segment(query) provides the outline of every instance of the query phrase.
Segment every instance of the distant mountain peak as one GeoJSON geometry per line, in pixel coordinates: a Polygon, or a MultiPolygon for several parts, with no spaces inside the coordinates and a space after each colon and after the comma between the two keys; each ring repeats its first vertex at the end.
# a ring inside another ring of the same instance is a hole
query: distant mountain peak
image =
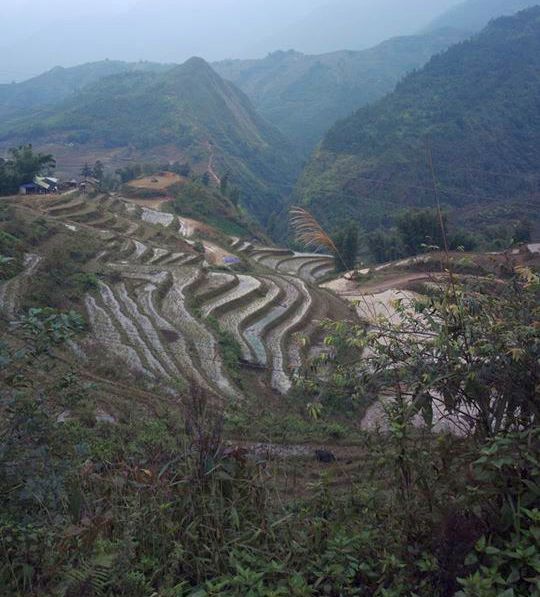
{"type": "Polygon", "coordinates": [[[224,78],[239,86],[248,96],[263,116],[276,126],[307,156],[321,139],[326,131],[339,119],[347,116],[360,107],[376,100],[393,90],[397,82],[407,73],[424,65],[433,55],[466,38],[469,34],[447,29],[426,34],[393,38],[367,50],[359,51],[344,50],[325,54],[308,55],[292,50],[274,52],[259,60],[230,60],[214,63],[213,68],[224,78]]]}
{"type": "MultiPolygon", "coordinates": [[[[249,197],[243,204],[251,207],[253,214],[263,220],[280,205],[284,195],[290,192],[299,168],[299,160],[283,136],[259,116],[244,93],[220,77],[204,59],[195,56],[182,64],[160,71],[123,69],[82,87],[63,102],[50,106],[47,113],[35,112],[19,120],[0,122],[0,133],[6,143],[15,144],[30,139],[37,148],[40,144],[70,146],[71,161],[85,161],[90,146],[95,155],[110,155],[111,149],[118,154],[134,152],[137,156],[153,155],[152,160],[189,161],[196,172],[205,172],[211,162],[217,172],[231,172],[231,183],[244,190],[249,197]]],[[[149,158],[137,157],[143,163],[149,158]]]]}
{"type": "Polygon", "coordinates": [[[207,68],[211,70],[209,63],[203,58],[198,56],[193,56],[184,62],[181,66],[185,68],[196,68],[200,69],[207,68]]]}

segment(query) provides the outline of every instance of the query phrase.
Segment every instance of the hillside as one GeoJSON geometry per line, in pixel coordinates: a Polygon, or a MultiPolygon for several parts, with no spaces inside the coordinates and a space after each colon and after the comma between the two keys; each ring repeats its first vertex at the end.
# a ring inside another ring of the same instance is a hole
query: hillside
{"type": "MultiPolygon", "coordinates": [[[[167,395],[180,381],[183,386],[206,391],[220,400],[245,398],[250,370],[268,395],[273,391],[284,394],[290,391],[295,372],[305,361],[307,353],[295,340],[295,333],[301,333],[318,344],[321,332],[315,322],[327,318],[356,318],[344,302],[317,287],[317,282],[335,271],[334,258],[326,255],[294,253],[286,249],[258,246],[225,234],[184,216],[145,207],[143,202],[105,194],[91,196],[67,193],[59,197],[29,198],[17,201],[19,227],[25,227],[20,218],[40,217],[41,226],[49,227],[57,241],[37,241],[31,255],[26,257],[20,274],[0,287],[0,313],[11,317],[21,305],[30,306],[34,300],[65,308],[77,289],[61,294],[52,291],[56,278],[51,264],[53,244],[66,247],[65,260],[69,259],[69,249],[78,237],[95,239],[88,251],[78,247],[79,269],[84,261],[84,279],[90,280],[86,292],[80,287],[76,305],[89,323],[90,336],[74,350],[92,369],[106,367],[97,356],[96,348],[121,365],[126,382],[167,395]],[[227,359],[231,348],[238,352],[233,368],[227,359]],[[31,279],[30,274],[47,267],[47,275],[31,279]]],[[[9,236],[4,234],[0,239],[3,244],[9,236]]],[[[12,221],[9,234],[16,230],[12,221]]]]}
{"type": "Polygon", "coordinates": [[[303,174],[297,190],[297,200],[307,204],[326,221],[335,223],[351,217],[366,227],[387,222],[393,213],[406,206],[425,206],[434,204],[433,179],[428,163],[426,144],[429,138],[441,202],[451,207],[488,207],[490,202],[509,200],[538,191],[540,162],[540,115],[538,99],[540,95],[540,7],[495,21],[479,35],[434,58],[421,70],[406,77],[391,94],[377,103],[360,110],[351,117],[338,123],[327,135],[303,174]]]}
{"type": "Polygon", "coordinates": [[[434,20],[430,25],[430,29],[435,30],[441,27],[452,27],[471,32],[477,32],[484,28],[491,20],[503,16],[510,16],[520,11],[539,4],[538,0],[465,0],[456,6],[451,8],[445,13],[434,20]]]}
{"type": "Polygon", "coordinates": [[[275,208],[293,183],[298,163],[292,150],[279,132],[269,125],[257,114],[246,96],[231,84],[221,79],[204,60],[194,58],[164,73],[146,72],[130,72],[105,78],[88,87],[61,105],[51,108],[46,115],[32,116],[0,126],[4,146],[25,140],[54,151],[62,170],[62,162],[79,164],[89,161],[87,156],[102,159],[110,169],[122,165],[127,161],[142,161],[150,156],[155,161],[189,160],[197,171],[208,171],[216,181],[229,170],[231,181],[243,190],[242,204],[263,221],[275,208]]]}
{"type": "Polygon", "coordinates": [[[364,105],[380,98],[390,91],[404,74],[422,66],[435,54],[464,39],[465,35],[459,31],[447,29],[424,35],[394,38],[365,51],[341,51],[319,55],[307,55],[292,50],[275,52],[260,60],[231,60],[214,63],[213,68],[224,78],[233,82],[246,93],[262,116],[274,125],[303,151],[311,151],[331,126],[339,119],[345,117],[364,105]]]}
{"type": "Polygon", "coordinates": [[[0,120],[26,115],[31,111],[44,109],[65,100],[87,86],[92,84],[105,77],[127,72],[160,72],[168,70],[171,66],[147,62],[130,63],[119,61],[106,60],[98,62],[90,63],[70,68],[56,67],[38,76],[19,83],[5,84],[0,84],[0,120]]]}
{"type": "Polygon", "coordinates": [[[0,597],[540,597],[540,5],[490,22],[480,33],[447,28],[419,34],[435,16],[461,0],[224,0],[14,0],[1,10],[0,80],[37,73],[44,64],[78,64],[81,56],[159,59],[164,63],[106,61],[50,71],[23,83],[0,87],[0,597]],[[303,47],[273,53],[261,60],[233,60],[279,38],[325,49],[337,43],[337,52],[309,55],[303,47]],[[206,56],[171,65],[186,49],[206,56]]]}
{"type": "Polygon", "coordinates": [[[452,254],[452,285],[441,254],[418,256],[326,282],[335,265],[330,257],[257,246],[236,237],[210,241],[181,216],[145,208],[119,195],[66,193],[62,195],[3,198],[0,223],[1,451],[3,557],[0,576],[5,595],[329,595],[380,594],[455,595],[461,587],[487,587],[487,594],[533,595],[536,584],[538,469],[539,300],[538,245],[507,255],[452,254]],[[496,569],[477,547],[487,545],[491,553],[511,553],[496,569]],[[522,549],[521,575],[508,573],[516,563],[513,550],[522,549]],[[219,260],[216,248],[233,260],[219,260]],[[517,549],[515,529],[522,533],[517,549]]]}

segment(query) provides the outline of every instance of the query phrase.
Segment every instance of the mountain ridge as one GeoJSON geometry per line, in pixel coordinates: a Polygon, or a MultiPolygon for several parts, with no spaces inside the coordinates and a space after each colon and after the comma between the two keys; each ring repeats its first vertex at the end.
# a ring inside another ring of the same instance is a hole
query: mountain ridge
{"type": "Polygon", "coordinates": [[[0,84],[0,118],[14,118],[23,115],[30,110],[43,109],[50,107],[66,99],[88,85],[95,83],[104,77],[127,72],[163,72],[174,66],[143,61],[132,63],[115,60],[103,60],[67,68],[60,66],[56,66],[45,72],[19,83],[0,84]]]}
{"type": "Polygon", "coordinates": [[[202,58],[193,58],[164,72],[126,72],[106,77],[87,87],[46,113],[3,126],[1,133],[4,145],[32,141],[36,146],[54,144],[69,147],[71,156],[83,155],[88,146],[97,147],[96,152],[123,148],[155,154],[155,161],[172,159],[189,161],[202,172],[206,171],[211,159],[222,177],[227,172],[244,193],[243,203],[262,221],[271,214],[293,183],[299,164],[294,152],[282,135],[257,114],[247,97],[231,83],[223,80],[202,58]]]}
{"type": "Polygon", "coordinates": [[[468,35],[460,31],[447,29],[423,35],[393,38],[367,50],[357,51],[346,50],[316,55],[309,55],[291,50],[274,52],[263,59],[222,61],[211,65],[224,78],[230,80],[244,91],[264,118],[273,124],[303,152],[310,152],[334,123],[362,106],[381,97],[391,91],[400,78],[410,71],[423,65],[431,56],[464,39],[468,35]]]}
{"type": "MultiPolygon", "coordinates": [[[[272,0],[197,0],[154,0],[150,2],[136,2],[130,9],[115,15],[102,11],[87,19],[72,15],[78,11],[43,11],[42,27],[25,29],[4,47],[0,40],[0,81],[3,71],[33,73],[63,62],[68,66],[108,58],[134,61],[143,57],[149,60],[168,63],[184,61],[192,55],[201,55],[209,61],[235,57],[265,56],[269,51],[294,47],[302,51],[323,52],[350,46],[354,49],[366,48],[394,35],[412,34],[458,0],[411,0],[406,4],[422,8],[415,11],[398,0],[334,0],[328,8],[328,0],[272,0]],[[399,13],[408,24],[405,28],[394,15],[387,26],[386,14],[399,13]],[[330,30],[330,44],[322,42],[330,30]],[[326,5],[321,19],[319,5],[326,5]],[[97,31],[100,44],[95,44],[97,31]],[[40,47],[40,52],[34,52],[33,47],[40,47]],[[378,35],[371,34],[375,28],[378,35]]],[[[22,24],[33,20],[20,14],[6,25],[16,31],[22,24]]]]}
{"type": "Polygon", "coordinates": [[[322,220],[335,226],[342,220],[354,219],[367,228],[391,222],[392,216],[402,208],[414,206],[432,206],[434,201],[433,177],[429,167],[428,144],[432,153],[441,201],[452,208],[517,197],[538,190],[540,127],[538,98],[540,94],[540,7],[493,21],[483,32],[435,57],[422,69],[405,77],[391,94],[336,124],[326,136],[302,175],[296,190],[295,199],[312,208],[322,220]]]}
{"type": "Polygon", "coordinates": [[[432,30],[442,27],[454,27],[475,33],[482,29],[493,19],[503,16],[510,16],[522,10],[535,6],[540,3],[536,0],[465,0],[456,6],[452,7],[433,21],[427,29],[432,30]]]}

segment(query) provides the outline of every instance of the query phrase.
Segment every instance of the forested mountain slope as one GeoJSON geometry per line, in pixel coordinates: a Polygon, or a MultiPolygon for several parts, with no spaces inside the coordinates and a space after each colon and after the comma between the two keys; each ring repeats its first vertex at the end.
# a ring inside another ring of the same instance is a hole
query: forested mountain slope
{"type": "Polygon", "coordinates": [[[143,71],[162,72],[168,70],[171,66],[148,62],[131,63],[111,60],[106,60],[68,68],[56,67],[42,74],[20,83],[0,84],[0,118],[5,119],[23,115],[33,110],[38,110],[49,107],[70,97],[88,85],[95,83],[102,78],[109,76],[127,72],[143,71]]]}
{"type": "Polygon", "coordinates": [[[432,59],[425,68],[406,77],[391,94],[375,104],[361,109],[351,117],[336,124],[326,137],[303,174],[297,190],[297,199],[308,205],[328,223],[353,218],[365,226],[387,222],[393,213],[406,206],[425,206],[434,204],[433,177],[428,162],[428,143],[431,148],[439,195],[444,204],[454,207],[489,205],[493,200],[506,201],[536,193],[539,186],[540,148],[540,7],[492,22],[481,34],[432,59]]]}
{"type": "Polygon", "coordinates": [[[296,158],[289,145],[277,130],[270,126],[256,113],[247,97],[232,84],[221,79],[203,59],[194,58],[164,73],[146,72],[131,72],[105,78],[86,88],[64,103],[49,110],[48,115],[32,116],[0,126],[4,144],[26,141],[33,142],[36,146],[69,145],[71,162],[84,156],[91,146],[96,157],[103,156],[107,165],[116,165],[112,157],[107,163],[108,151],[117,148],[129,148],[129,154],[117,159],[136,159],[145,152],[157,160],[183,159],[202,170],[208,170],[216,180],[228,171],[232,181],[243,190],[243,203],[262,220],[273,211],[290,188],[298,171],[296,158]]]}
{"type": "Polygon", "coordinates": [[[467,35],[457,30],[445,29],[422,35],[394,38],[364,51],[341,51],[319,55],[306,55],[292,50],[275,52],[260,60],[229,60],[213,64],[214,69],[224,78],[233,82],[247,94],[263,117],[276,126],[303,151],[311,151],[331,125],[366,104],[382,97],[393,89],[395,85],[404,74],[422,66],[435,54],[464,39],[467,35]]]}
{"type": "Polygon", "coordinates": [[[430,26],[430,29],[435,30],[441,27],[453,27],[472,32],[476,32],[482,29],[488,24],[490,20],[503,16],[509,16],[513,15],[519,11],[538,5],[538,0],[465,0],[456,6],[451,8],[445,13],[434,20],[430,26]]]}

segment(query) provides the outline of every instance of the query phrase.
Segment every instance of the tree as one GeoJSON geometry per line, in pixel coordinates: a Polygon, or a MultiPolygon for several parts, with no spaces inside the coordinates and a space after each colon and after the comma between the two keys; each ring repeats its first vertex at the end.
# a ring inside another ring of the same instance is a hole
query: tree
{"type": "Polygon", "coordinates": [[[220,190],[223,195],[226,195],[227,193],[230,176],[230,172],[228,170],[223,177],[221,179],[220,186],[220,190]]]}
{"type": "Polygon", "coordinates": [[[210,176],[208,172],[205,172],[202,176],[201,180],[204,185],[204,186],[208,186],[210,182],[210,176]]]}
{"type": "Polygon", "coordinates": [[[343,258],[347,266],[351,269],[355,268],[358,254],[359,234],[359,230],[357,224],[351,224],[348,228],[345,237],[343,252],[343,258]]]}
{"type": "Polygon", "coordinates": [[[241,193],[239,189],[237,187],[233,187],[230,192],[229,197],[232,204],[236,207],[240,206],[239,205],[241,193]]]}
{"type": "MultiPolygon", "coordinates": [[[[347,346],[347,351],[358,350],[360,357],[344,366],[337,362],[332,366],[339,379],[348,380],[354,394],[367,400],[386,395],[409,423],[420,413],[431,427],[435,412],[445,413],[464,434],[484,438],[536,428],[540,414],[537,394],[540,381],[540,328],[537,324],[540,295],[540,277],[528,269],[517,267],[510,278],[495,294],[480,291],[474,286],[460,285],[456,280],[442,287],[431,297],[396,301],[396,314],[388,318],[380,317],[371,327],[328,324],[331,334],[326,342],[330,346],[347,346]]],[[[331,375],[325,378],[330,384],[335,381],[331,375]]]]}
{"type": "Polygon", "coordinates": [[[0,164],[0,194],[5,195],[17,193],[19,186],[30,182],[38,175],[50,172],[56,166],[56,162],[51,154],[34,153],[32,145],[25,145],[17,148],[13,148],[9,150],[10,158],[7,160],[3,160],[0,164]]]}
{"type": "Polygon", "coordinates": [[[96,161],[96,162],[92,171],[92,175],[99,181],[103,181],[104,171],[104,167],[101,161],[100,160],[96,161]]]}
{"type": "Polygon", "coordinates": [[[10,171],[10,165],[8,161],[0,158],[0,195],[10,194],[10,189],[13,184],[12,178],[12,174],[10,171]]]}
{"type": "Polygon", "coordinates": [[[85,163],[82,169],[81,170],[81,176],[87,179],[87,178],[92,176],[93,172],[92,168],[90,167],[88,163],[85,163]]]}
{"type": "Polygon", "coordinates": [[[349,224],[345,229],[336,235],[334,241],[341,259],[338,259],[338,263],[337,267],[338,271],[345,271],[353,269],[355,268],[358,251],[358,237],[359,233],[357,224],[349,224]]]}
{"type": "Polygon", "coordinates": [[[185,177],[189,177],[191,170],[189,163],[181,163],[177,161],[169,168],[171,171],[181,176],[185,177]]]}
{"type": "MultiPolygon", "coordinates": [[[[407,255],[415,255],[423,251],[428,247],[434,247],[443,248],[444,242],[440,219],[437,210],[427,209],[414,209],[402,213],[397,219],[397,228],[407,255]]],[[[447,217],[443,214],[443,224],[446,229],[447,223],[447,217]]]]}
{"type": "Polygon", "coordinates": [[[514,243],[527,243],[531,242],[532,227],[532,223],[527,219],[522,219],[516,226],[514,232],[514,243]]]}
{"type": "Polygon", "coordinates": [[[452,234],[449,238],[449,247],[453,250],[473,251],[477,247],[478,243],[478,239],[472,234],[463,230],[458,230],[452,234]]]}
{"type": "Polygon", "coordinates": [[[367,244],[370,252],[375,261],[379,263],[387,262],[399,259],[404,256],[405,251],[401,241],[401,236],[395,231],[377,230],[367,235],[367,244]]]}
{"type": "Polygon", "coordinates": [[[125,183],[137,178],[141,175],[142,171],[142,166],[139,164],[135,164],[135,165],[117,169],[114,173],[120,177],[121,183],[125,183]]]}

